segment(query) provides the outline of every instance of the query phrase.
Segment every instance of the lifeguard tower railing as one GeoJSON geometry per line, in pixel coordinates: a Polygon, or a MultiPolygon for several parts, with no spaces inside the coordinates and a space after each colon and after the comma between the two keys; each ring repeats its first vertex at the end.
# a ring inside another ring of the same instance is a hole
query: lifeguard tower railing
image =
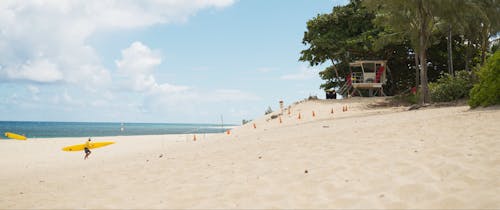
{"type": "Polygon", "coordinates": [[[361,89],[368,89],[368,96],[372,96],[376,95],[385,96],[385,94],[383,91],[383,84],[387,83],[386,74],[386,70],[388,70],[385,60],[364,60],[362,61],[356,61],[349,64],[350,68],[350,71],[346,78],[346,83],[339,89],[339,93],[345,96],[354,96],[356,95],[363,96],[361,89]]]}

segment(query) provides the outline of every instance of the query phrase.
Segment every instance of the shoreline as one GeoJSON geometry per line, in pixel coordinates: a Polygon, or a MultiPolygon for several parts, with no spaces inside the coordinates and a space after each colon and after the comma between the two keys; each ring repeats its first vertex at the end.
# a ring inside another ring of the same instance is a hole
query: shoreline
{"type": "MultiPolygon", "coordinates": [[[[135,137],[142,138],[154,137],[171,136],[188,135],[192,135],[197,134],[195,135],[222,134],[226,133],[224,132],[214,132],[212,133],[190,133],[170,134],[151,134],[143,135],[145,134],[133,135],[125,135],[105,136],[90,136],[93,142],[95,140],[93,139],[112,138],[135,137]]],[[[79,139],[83,141],[83,142],[87,140],[89,138],[88,136],[84,137],[43,137],[37,138],[39,137],[33,138],[29,138],[25,141],[33,140],[31,141],[48,140],[68,139],[70,140],[79,139]]],[[[0,141],[4,140],[5,141],[19,141],[21,140],[7,139],[0,139],[0,141]]]]}

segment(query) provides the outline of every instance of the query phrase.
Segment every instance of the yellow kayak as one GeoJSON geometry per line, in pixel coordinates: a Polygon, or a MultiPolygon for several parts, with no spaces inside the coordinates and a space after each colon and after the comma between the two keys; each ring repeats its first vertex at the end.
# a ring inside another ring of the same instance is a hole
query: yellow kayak
{"type": "Polygon", "coordinates": [[[9,132],[5,132],[5,136],[12,139],[21,140],[26,140],[27,138],[25,136],[9,132]]]}
{"type": "MultiPolygon", "coordinates": [[[[62,148],[63,151],[79,151],[84,150],[86,144],[76,144],[78,145],[73,145],[62,148]]],[[[93,149],[103,147],[112,144],[116,143],[114,142],[94,142],[90,143],[89,149],[93,149]]]]}

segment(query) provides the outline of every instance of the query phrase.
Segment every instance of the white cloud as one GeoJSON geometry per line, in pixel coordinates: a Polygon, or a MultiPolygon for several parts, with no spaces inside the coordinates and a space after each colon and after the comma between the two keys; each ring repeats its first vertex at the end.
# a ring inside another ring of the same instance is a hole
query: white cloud
{"type": "Polygon", "coordinates": [[[30,93],[31,93],[31,97],[33,101],[39,101],[40,99],[38,95],[40,93],[40,89],[37,87],[33,85],[28,85],[27,88],[30,93]]]}
{"type": "Polygon", "coordinates": [[[10,68],[6,69],[6,73],[8,78],[23,80],[29,80],[42,83],[47,83],[56,82],[62,80],[63,76],[61,72],[58,68],[56,64],[53,63],[46,59],[42,59],[40,60],[35,60],[33,63],[29,60],[18,68],[10,68]]]}
{"type": "MultiPolygon", "coordinates": [[[[179,85],[159,80],[154,73],[160,70],[161,63],[165,61],[160,52],[152,49],[140,42],[135,42],[121,52],[122,57],[115,61],[117,71],[112,71],[103,66],[103,61],[90,43],[89,38],[104,32],[148,27],[159,24],[180,23],[186,21],[200,10],[225,8],[233,4],[235,0],[146,0],[142,1],[130,0],[21,0],[1,0],[0,5],[0,80],[18,80],[39,83],[51,83],[64,84],[56,89],[49,85],[43,86],[42,91],[32,84],[28,84],[28,89],[32,96],[50,105],[93,106],[111,109],[132,111],[136,109],[156,115],[160,113],[174,114],[178,115],[180,110],[195,114],[201,110],[212,110],[208,107],[220,107],[220,102],[240,103],[245,105],[247,101],[262,100],[259,96],[242,90],[232,89],[207,90],[202,87],[179,85]],[[134,90],[131,92],[113,92],[115,85],[120,85],[121,89],[134,90]],[[113,103],[113,101],[125,101],[129,105],[113,103]]],[[[14,95],[4,100],[19,101],[25,96],[14,95]]],[[[273,68],[260,68],[260,72],[270,72],[273,68]]],[[[200,71],[207,71],[207,67],[200,67],[200,71]]],[[[6,104],[16,104],[14,101],[6,104]]]]}
{"type": "Polygon", "coordinates": [[[38,87],[32,85],[28,85],[27,88],[32,94],[38,94],[40,91],[38,87]]]}
{"type": "Polygon", "coordinates": [[[160,53],[152,50],[140,42],[134,42],[127,48],[122,51],[122,59],[114,61],[119,71],[117,71],[121,78],[123,78],[122,88],[129,89],[134,91],[152,93],[170,93],[184,91],[190,88],[186,86],[178,86],[166,83],[162,84],[158,84],[153,74],[156,67],[161,64],[162,61],[160,53]]]}
{"type": "MultiPolygon", "coordinates": [[[[58,1],[44,0],[1,0],[0,5],[0,56],[0,76],[7,79],[23,80],[46,83],[65,82],[78,85],[83,83],[87,88],[109,84],[111,79],[109,70],[104,68],[99,57],[92,46],[86,42],[89,37],[103,31],[111,31],[125,29],[131,29],[174,22],[183,22],[200,10],[210,8],[223,8],[232,5],[235,0],[147,0],[143,1],[127,0],[62,0],[58,1]]],[[[147,81],[151,78],[143,78],[147,81]]]]}
{"type": "Polygon", "coordinates": [[[98,100],[100,99],[92,101],[90,103],[91,106],[96,107],[106,107],[110,105],[110,103],[106,100],[98,100]]]}
{"type": "Polygon", "coordinates": [[[99,65],[85,65],[87,64],[77,67],[77,70],[66,76],[66,81],[67,81],[73,84],[78,84],[76,85],[81,86],[87,90],[92,92],[103,91],[103,87],[108,86],[112,81],[111,75],[109,71],[105,68],[99,65]]]}
{"type": "Polygon", "coordinates": [[[122,73],[129,74],[151,74],[156,66],[162,63],[161,56],[158,52],[151,51],[151,49],[140,42],[133,42],[129,48],[122,50],[122,60],[115,61],[118,68],[122,73]]]}
{"type": "Polygon", "coordinates": [[[159,84],[157,89],[162,92],[165,93],[175,92],[179,92],[184,91],[192,89],[191,88],[187,86],[173,85],[166,83],[164,83],[160,85],[159,84]]]}
{"type": "Polygon", "coordinates": [[[207,99],[211,101],[256,101],[261,99],[262,98],[254,94],[246,92],[236,89],[218,89],[220,90],[216,90],[211,94],[209,94],[207,99]]]}
{"type": "Polygon", "coordinates": [[[74,101],[72,97],[68,94],[67,90],[65,90],[62,96],[65,102],[70,103],[68,104],[74,103],[74,101]]]}
{"type": "Polygon", "coordinates": [[[319,70],[313,68],[309,68],[304,66],[301,66],[298,72],[291,74],[284,75],[280,77],[280,79],[285,80],[308,80],[317,77],[319,70]]]}
{"type": "Polygon", "coordinates": [[[236,89],[203,90],[192,88],[190,88],[189,91],[184,91],[172,92],[168,94],[164,92],[157,92],[151,95],[146,99],[149,104],[153,106],[156,104],[159,107],[169,107],[173,108],[175,107],[185,109],[191,106],[199,105],[203,106],[211,104],[218,104],[226,102],[234,102],[257,101],[262,99],[262,98],[252,93],[236,89]]]}
{"type": "MultiPolygon", "coordinates": [[[[113,76],[117,85],[120,90],[125,90],[128,95],[133,94],[137,94],[140,96],[135,103],[127,108],[138,113],[144,113],[170,115],[175,115],[179,113],[190,113],[194,115],[200,110],[200,107],[211,106],[225,102],[240,102],[261,100],[260,96],[237,89],[224,89],[210,90],[182,85],[176,85],[165,82],[161,83],[157,81],[155,75],[163,61],[162,55],[159,51],[152,49],[140,42],[136,41],[121,51],[121,59],[114,60],[117,68],[113,76]]],[[[105,99],[104,100],[89,104],[92,106],[109,106],[105,99]]]]}
{"type": "Polygon", "coordinates": [[[212,119],[217,119],[221,113],[227,114],[231,108],[232,110],[230,116],[233,118],[239,119],[242,117],[247,117],[246,113],[239,113],[247,110],[248,101],[258,101],[262,98],[252,93],[236,89],[229,89],[207,90],[195,88],[191,88],[190,91],[177,92],[168,94],[160,93],[149,95],[145,98],[141,105],[137,106],[136,110],[154,115],[156,118],[161,119],[169,120],[169,117],[175,116],[178,117],[180,112],[182,117],[182,118],[175,121],[192,122],[198,122],[202,118],[218,116],[212,119]],[[240,112],[233,111],[235,110],[240,110],[240,112]]]}
{"type": "Polygon", "coordinates": [[[275,68],[265,67],[260,67],[262,68],[258,68],[257,71],[263,73],[267,73],[275,70],[275,68]]]}

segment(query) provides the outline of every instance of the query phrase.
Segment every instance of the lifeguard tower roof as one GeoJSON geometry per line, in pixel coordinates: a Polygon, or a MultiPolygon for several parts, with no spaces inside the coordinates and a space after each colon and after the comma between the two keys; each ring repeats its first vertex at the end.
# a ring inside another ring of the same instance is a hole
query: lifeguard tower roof
{"type": "Polygon", "coordinates": [[[359,61],[355,61],[348,64],[351,65],[362,65],[364,63],[380,63],[384,65],[388,62],[385,60],[357,60],[359,61]]]}

